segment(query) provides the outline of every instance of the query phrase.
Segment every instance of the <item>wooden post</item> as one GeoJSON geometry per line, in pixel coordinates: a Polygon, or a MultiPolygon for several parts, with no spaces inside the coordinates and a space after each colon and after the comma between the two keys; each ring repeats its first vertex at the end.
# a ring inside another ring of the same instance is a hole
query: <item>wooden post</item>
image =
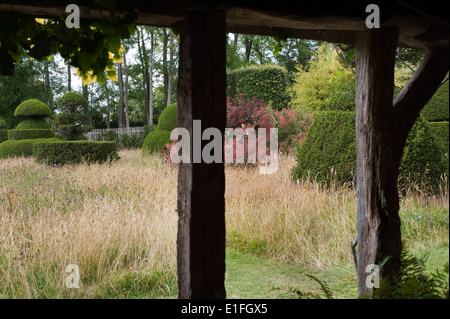
{"type": "Polygon", "coordinates": [[[177,245],[179,298],[226,298],[224,283],[225,277],[225,189],[224,160],[220,163],[193,163],[193,120],[201,120],[202,131],[210,127],[218,128],[224,134],[226,122],[226,43],[225,12],[209,7],[203,11],[191,11],[186,19],[182,21],[180,28],[180,48],[179,71],[177,94],[178,110],[178,126],[188,129],[191,137],[191,163],[181,163],[179,167],[178,188],[178,212],[179,216],[177,245]]]}
{"type": "Polygon", "coordinates": [[[399,268],[401,245],[400,218],[398,213],[399,203],[397,187],[398,168],[397,159],[393,159],[394,137],[395,136],[393,98],[395,53],[398,37],[398,30],[394,28],[381,28],[360,32],[356,38],[356,135],[357,157],[357,228],[359,297],[370,296],[372,289],[366,285],[367,276],[371,274],[366,272],[366,267],[371,264],[377,265],[390,255],[390,260],[382,267],[382,275],[394,272],[399,268]]]}
{"type": "Polygon", "coordinates": [[[398,36],[397,28],[387,27],[360,32],[356,37],[356,132],[357,154],[357,235],[358,253],[357,264],[359,292],[359,297],[369,297],[373,290],[366,285],[366,280],[371,273],[366,271],[366,267],[372,264],[380,265],[386,258],[390,259],[381,267],[380,277],[395,275],[399,269],[401,253],[401,238],[397,182],[403,149],[409,132],[419,116],[420,112],[439,87],[449,68],[448,48],[431,48],[405,87],[393,102],[393,83],[395,52],[398,36]]]}

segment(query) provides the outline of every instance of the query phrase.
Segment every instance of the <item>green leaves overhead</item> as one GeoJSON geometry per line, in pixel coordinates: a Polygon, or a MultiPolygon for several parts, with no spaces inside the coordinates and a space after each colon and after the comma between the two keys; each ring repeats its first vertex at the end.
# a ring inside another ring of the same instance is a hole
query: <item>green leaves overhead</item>
{"type": "MultiPolygon", "coordinates": [[[[134,10],[129,10],[124,17],[118,17],[113,6],[109,6],[110,17],[96,21],[85,18],[80,18],[80,28],[67,28],[64,17],[49,19],[39,19],[31,16],[4,14],[0,15],[0,67],[0,75],[10,75],[14,73],[15,63],[19,61],[23,54],[27,53],[29,57],[42,61],[57,53],[61,55],[68,63],[77,69],[77,73],[83,80],[83,85],[95,81],[101,84],[105,83],[107,77],[113,80],[117,78],[113,63],[121,61],[121,40],[126,39],[133,35],[136,29],[135,21],[138,13],[134,10]]],[[[88,8],[81,8],[81,12],[88,12],[88,8]]]]}

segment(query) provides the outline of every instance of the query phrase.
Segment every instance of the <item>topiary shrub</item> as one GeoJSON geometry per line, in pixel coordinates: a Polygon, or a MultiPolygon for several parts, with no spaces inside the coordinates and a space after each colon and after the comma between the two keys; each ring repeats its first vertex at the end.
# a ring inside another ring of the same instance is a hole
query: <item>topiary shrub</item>
{"type": "Polygon", "coordinates": [[[166,150],[166,144],[170,144],[171,143],[170,136],[171,132],[167,131],[163,131],[158,130],[151,132],[147,135],[147,136],[144,141],[142,150],[144,155],[166,150]]]}
{"type": "Polygon", "coordinates": [[[173,103],[165,108],[162,112],[158,120],[157,129],[157,130],[170,132],[177,127],[177,103],[173,103]]]}
{"type": "Polygon", "coordinates": [[[328,185],[332,182],[344,183],[353,181],[356,170],[356,150],[355,127],[355,112],[327,111],[323,111],[315,113],[313,123],[304,142],[301,145],[297,154],[297,165],[292,171],[294,179],[306,179],[310,176],[328,185]]]}
{"type": "Polygon", "coordinates": [[[268,104],[272,104],[275,109],[281,110],[282,108],[287,106],[290,100],[287,90],[291,85],[288,73],[286,69],[280,66],[274,65],[262,65],[258,66],[249,66],[241,68],[228,72],[227,77],[227,96],[232,97],[242,94],[244,98],[252,98],[256,96],[257,98],[262,100],[268,104]]]}
{"type": "Polygon", "coordinates": [[[34,118],[36,119],[41,118],[45,118],[51,116],[51,111],[49,107],[44,103],[39,100],[35,99],[30,99],[23,102],[15,109],[14,116],[25,118],[34,118]]]}
{"type": "Polygon", "coordinates": [[[8,130],[6,129],[0,129],[0,143],[1,143],[7,140],[8,138],[8,133],[7,135],[8,130]]]}
{"type": "Polygon", "coordinates": [[[59,113],[54,116],[56,126],[56,130],[61,137],[65,140],[80,140],[85,139],[83,134],[90,130],[88,111],[88,102],[81,94],[74,92],[69,92],[62,97],[57,101],[59,113]]]}
{"type": "Polygon", "coordinates": [[[33,154],[33,145],[38,142],[43,141],[59,141],[55,138],[53,139],[37,139],[15,140],[8,140],[0,144],[0,159],[8,158],[13,157],[31,157],[33,154]]]}
{"type": "Polygon", "coordinates": [[[34,139],[51,138],[55,137],[55,135],[53,131],[49,129],[26,129],[20,130],[17,129],[13,130],[9,130],[8,133],[8,139],[11,140],[15,140],[34,139]]]}
{"type": "MultiPolygon", "coordinates": [[[[330,111],[316,112],[313,123],[304,142],[300,147],[297,154],[297,166],[293,168],[292,175],[295,180],[300,179],[314,178],[321,184],[329,185],[333,182],[341,184],[354,182],[356,167],[355,112],[330,111]]],[[[407,139],[400,167],[399,187],[405,189],[417,184],[434,187],[442,174],[448,172],[448,165],[444,164],[449,161],[445,156],[443,146],[431,131],[429,123],[421,117],[413,127],[407,139]]]]}
{"type": "Polygon", "coordinates": [[[434,135],[442,141],[447,154],[449,153],[449,122],[431,122],[433,123],[429,123],[431,131],[432,131],[434,135]]]}
{"type": "Polygon", "coordinates": [[[431,122],[449,121],[449,81],[446,81],[436,92],[424,108],[421,113],[425,119],[431,122]]]}
{"type": "Polygon", "coordinates": [[[44,163],[48,165],[55,165],[74,164],[87,163],[87,164],[111,162],[118,160],[120,158],[117,152],[117,142],[81,141],[41,141],[33,144],[33,153],[38,163],[44,163]]]}
{"type": "Polygon", "coordinates": [[[14,130],[8,130],[8,140],[23,140],[47,138],[54,138],[54,133],[49,124],[46,118],[51,114],[49,107],[44,103],[36,99],[32,99],[22,102],[16,109],[14,113],[17,116],[23,118],[23,119],[14,130]]]}
{"type": "Polygon", "coordinates": [[[51,127],[46,118],[37,118],[39,119],[31,118],[27,118],[21,122],[17,125],[16,130],[21,130],[38,129],[47,130],[51,129],[51,127]]]}
{"type": "Polygon", "coordinates": [[[421,116],[416,122],[408,136],[404,150],[401,165],[399,182],[399,186],[405,188],[409,188],[415,184],[423,186],[429,186],[433,187],[442,174],[448,172],[448,165],[446,166],[444,147],[442,141],[437,138],[432,131],[429,123],[421,116]]]}

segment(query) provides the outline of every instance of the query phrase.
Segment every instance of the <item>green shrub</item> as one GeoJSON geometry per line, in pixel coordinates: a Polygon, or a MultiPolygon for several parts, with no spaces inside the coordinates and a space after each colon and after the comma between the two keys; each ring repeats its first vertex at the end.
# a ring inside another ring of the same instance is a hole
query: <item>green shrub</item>
{"type": "Polygon", "coordinates": [[[301,145],[297,154],[297,165],[293,170],[294,179],[306,179],[309,175],[321,182],[328,184],[333,180],[340,183],[352,182],[356,169],[355,115],[355,112],[327,111],[315,113],[314,121],[309,131],[306,139],[301,145]]]}
{"type": "Polygon", "coordinates": [[[379,288],[373,291],[373,299],[449,299],[449,263],[447,262],[442,271],[437,271],[431,274],[426,272],[425,267],[427,256],[420,258],[415,257],[403,248],[401,259],[400,271],[394,276],[381,279],[379,288]]]}
{"type": "Polygon", "coordinates": [[[60,109],[64,111],[67,111],[71,113],[83,112],[88,109],[88,101],[81,94],[74,92],[70,92],[61,97],[57,102],[57,104],[60,109]]]}
{"type": "Polygon", "coordinates": [[[330,92],[328,110],[355,111],[355,95],[356,89],[354,80],[351,82],[346,82],[340,83],[330,92]]]}
{"type": "Polygon", "coordinates": [[[158,120],[157,130],[170,132],[177,127],[177,103],[173,103],[165,108],[162,112],[158,120]]]}
{"type": "Polygon", "coordinates": [[[153,124],[149,125],[144,125],[144,129],[143,140],[145,140],[146,136],[151,132],[157,129],[157,125],[156,124],[153,124]]]}
{"type": "Polygon", "coordinates": [[[9,127],[4,119],[0,117],[0,129],[9,129],[9,127]]]}
{"type": "Polygon", "coordinates": [[[53,131],[49,129],[17,129],[13,130],[9,130],[8,133],[8,139],[11,140],[15,140],[34,139],[51,138],[55,137],[55,135],[53,131]]]}
{"type": "Polygon", "coordinates": [[[170,136],[171,132],[165,131],[156,130],[148,134],[144,141],[143,146],[143,154],[149,154],[157,152],[166,150],[166,144],[170,144],[171,143],[170,136]]]}
{"type": "Polygon", "coordinates": [[[28,118],[19,123],[17,127],[16,126],[16,130],[25,130],[36,129],[47,130],[51,129],[51,127],[47,120],[48,119],[42,118],[35,119],[33,118],[28,118]]]}
{"type": "Polygon", "coordinates": [[[117,142],[81,141],[41,141],[33,145],[33,154],[36,158],[37,162],[52,165],[75,164],[86,163],[90,164],[97,163],[113,162],[120,158],[117,152],[117,142]]]}
{"type": "Polygon", "coordinates": [[[400,174],[400,187],[409,188],[414,183],[421,184],[432,187],[436,180],[438,180],[442,174],[448,172],[448,165],[446,166],[445,153],[443,143],[433,134],[429,123],[421,116],[415,124],[409,134],[403,153],[400,174]]]}
{"type": "Polygon", "coordinates": [[[122,134],[119,139],[119,148],[122,149],[129,149],[142,148],[144,139],[143,140],[143,136],[137,136],[137,134],[133,133],[132,132],[131,136],[127,134],[122,134]]]}
{"type": "Polygon", "coordinates": [[[15,109],[14,116],[30,118],[43,118],[51,116],[51,111],[49,107],[44,103],[36,99],[30,99],[23,102],[15,109]]]}
{"type": "Polygon", "coordinates": [[[428,124],[430,124],[430,128],[434,135],[440,139],[441,139],[445,148],[447,155],[449,152],[449,122],[432,122],[428,124]]]}
{"type": "Polygon", "coordinates": [[[421,113],[429,122],[449,121],[449,81],[446,81],[436,92],[424,108],[421,113]]]}
{"type": "Polygon", "coordinates": [[[101,141],[118,141],[118,134],[113,130],[109,130],[101,133],[99,138],[100,138],[101,141]]]}
{"type": "Polygon", "coordinates": [[[242,94],[244,98],[252,98],[256,96],[257,98],[262,100],[268,104],[272,104],[274,108],[280,110],[284,107],[287,107],[290,100],[287,90],[291,85],[288,73],[286,69],[280,66],[272,65],[263,65],[259,66],[249,66],[241,68],[228,72],[227,77],[227,96],[234,98],[239,94],[242,94]]]}
{"type": "Polygon", "coordinates": [[[33,154],[33,144],[42,141],[59,141],[55,138],[53,139],[42,139],[20,140],[8,140],[0,144],[0,158],[25,157],[31,157],[33,154]]]}
{"type": "Polygon", "coordinates": [[[8,133],[7,135],[8,130],[6,129],[0,129],[0,143],[1,143],[7,140],[8,138],[8,133]]]}
{"type": "Polygon", "coordinates": [[[81,94],[74,92],[69,92],[58,100],[58,109],[60,112],[54,116],[56,126],[56,130],[64,140],[81,140],[85,139],[83,134],[90,130],[88,108],[88,102],[81,94]]]}
{"type": "MultiPolygon", "coordinates": [[[[301,145],[297,154],[297,164],[292,173],[294,179],[305,179],[309,177],[316,178],[318,182],[328,185],[333,181],[341,184],[354,182],[356,167],[355,112],[325,111],[316,113],[313,124],[310,129],[306,139],[301,145]]],[[[430,130],[429,123],[421,117],[413,127],[408,137],[401,162],[399,184],[400,188],[410,188],[414,183],[434,186],[441,175],[449,171],[445,156],[443,146],[430,130]]]]}

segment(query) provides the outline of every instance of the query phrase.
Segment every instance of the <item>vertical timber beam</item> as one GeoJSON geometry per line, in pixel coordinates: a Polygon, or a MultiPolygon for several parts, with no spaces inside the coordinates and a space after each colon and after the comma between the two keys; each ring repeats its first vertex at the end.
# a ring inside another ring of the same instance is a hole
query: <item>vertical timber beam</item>
{"type": "Polygon", "coordinates": [[[395,54],[398,38],[398,29],[390,27],[385,27],[378,29],[372,29],[358,33],[356,37],[356,136],[357,158],[357,194],[358,198],[357,207],[358,279],[359,297],[367,297],[371,295],[372,289],[366,285],[367,276],[366,267],[371,264],[379,265],[389,255],[389,261],[381,268],[381,276],[394,273],[400,268],[401,238],[399,211],[399,200],[397,187],[398,167],[397,160],[393,158],[394,154],[395,124],[393,102],[394,72],[395,54]]]}
{"type": "Polygon", "coordinates": [[[222,163],[204,163],[202,158],[201,163],[193,163],[193,157],[201,156],[193,146],[193,138],[201,138],[193,135],[193,120],[201,120],[202,130],[211,127],[219,129],[224,134],[226,122],[226,35],[224,11],[214,8],[205,8],[202,10],[189,12],[188,17],[180,24],[180,48],[179,71],[177,94],[178,110],[178,126],[186,129],[190,132],[191,158],[190,163],[180,163],[178,181],[178,199],[177,204],[179,216],[177,246],[177,258],[179,298],[186,299],[209,298],[226,298],[224,283],[225,275],[225,177],[222,151],[222,163]]]}

